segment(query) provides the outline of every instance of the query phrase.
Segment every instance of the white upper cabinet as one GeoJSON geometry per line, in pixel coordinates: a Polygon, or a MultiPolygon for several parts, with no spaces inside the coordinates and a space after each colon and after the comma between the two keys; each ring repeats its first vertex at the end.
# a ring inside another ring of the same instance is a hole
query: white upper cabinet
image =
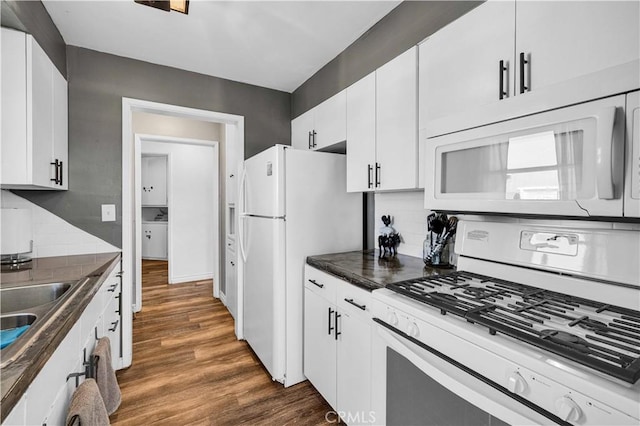
{"type": "Polygon", "coordinates": [[[376,76],[375,71],[347,88],[346,92],[347,104],[347,192],[353,192],[369,191],[374,189],[374,169],[376,161],[376,76]]]}
{"type": "Polygon", "coordinates": [[[297,149],[320,150],[327,147],[346,140],[346,91],[343,90],[312,109],[301,115],[292,121],[291,125],[292,129],[292,146],[297,149]]]}
{"type": "Polygon", "coordinates": [[[417,101],[417,47],[413,47],[354,84],[347,89],[347,190],[352,192],[363,191],[415,189],[418,184],[417,101]]]}
{"type": "Polygon", "coordinates": [[[376,161],[375,180],[376,188],[380,190],[399,190],[416,188],[418,179],[418,147],[417,140],[418,132],[417,121],[418,117],[417,108],[418,83],[417,66],[417,47],[413,47],[381,67],[376,72],[376,161]]]}
{"type": "Polygon", "coordinates": [[[67,82],[31,35],[2,27],[2,145],[2,171],[0,184],[2,188],[15,189],[68,189],[68,105],[67,82]]]}
{"type": "MultiPolygon", "coordinates": [[[[579,2],[565,1],[516,1],[516,55],[518,69],[516,91],[520,94],[520,55],[524,55],[524,60],[531,61],[524,66],[524,85],[532,92],[586,75],[625,64],[638,59],[640,52],[640,1],[583,1],[579,2]]],[[[636,75],[636,80],[640,80],[640,76],[636,75]]]]}
{"type": "Polygon", "coordinates": [[[593,1],[585,2],[563,1],[487,1],[430,37],[420,45],[420,128],[426,130],[426,137],[431,137],[570,105],[637,89],[640,85],[640,1],[593,1]]]}
{"type": "Polygon", "coordinates": [[[312,134],[314,126],[314,115],[315,111],[312,109],[292,120],[291,125],[292,141],[291,143],[293,148],[300,149],[312,149],[312,134]]]}
{"type": "Polygon", "coordinates": [[[459,19],[437,32],[419,46],[420,66],[420,129],[426,128],[429,121],[436,118],[448,116],[500,101],[501,78],[503,85],[503,97],[513,96],[514,61],[515,1],[490,1],[471,11],[459,19]],[[500,60],[506,69],[500,70],[500,60]]]}
{"type": "Polygon", "coordinates": [[[143,156],[141,159],[141,182],[142,186],[141,199],[142,206],[167,206],[167,166],[167,156],[143,156]]]}

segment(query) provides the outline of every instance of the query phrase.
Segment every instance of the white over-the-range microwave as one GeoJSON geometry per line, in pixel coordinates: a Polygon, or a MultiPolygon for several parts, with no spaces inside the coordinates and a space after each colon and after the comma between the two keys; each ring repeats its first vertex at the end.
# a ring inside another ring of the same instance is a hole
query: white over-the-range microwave
{"type": "Polygon", "coordinates": [[[459,132],[428,139],[425,158],[427,174],[425,181],[425,208],[458,212],[600,218],[640,218],[640,91],[636,91],[459,132]]]}

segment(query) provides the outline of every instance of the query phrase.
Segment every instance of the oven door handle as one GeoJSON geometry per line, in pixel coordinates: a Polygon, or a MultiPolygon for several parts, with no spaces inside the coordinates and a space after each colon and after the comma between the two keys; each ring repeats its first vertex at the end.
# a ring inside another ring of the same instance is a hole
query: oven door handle
{"type": "Polygon", "coordinates": [[[613,161],[616,156],[614,152],[618,147],[614,145],[614,129],[615,123],[616,107],[611,107],[603,108],[599,113],[597,117],[596,154],[596,170],[598,199],[613,199],[615,196],[614,189],[613,166],[613,161]]]}
{"type": "Polygon", "coordinates": [[[502,386],[491,381],[480,374],[461,364],[423,343],[407,335],[401,331],[379,319],[374,317],[374,323],[375,335],[383,340],[386,346],[392,349],[415,365],[420,370],[443,386],[462,397],[472,404],[488,412],[498,413],[508,409],[511,417],[510,421],[515,424],[531,424],[532,419],[508,407],[508,401],[526,406],[538,415],[561,425],[571,425],[555,415],[539,407],[527,400],[510,392],[502,386]],[[483,383],[479,386],[471,387],[474,382],[467,379],[459,380],[459,373],[471,375],[483,383]],[[486,389],[493,389],[500,393],[493,395],[486,389]]]}

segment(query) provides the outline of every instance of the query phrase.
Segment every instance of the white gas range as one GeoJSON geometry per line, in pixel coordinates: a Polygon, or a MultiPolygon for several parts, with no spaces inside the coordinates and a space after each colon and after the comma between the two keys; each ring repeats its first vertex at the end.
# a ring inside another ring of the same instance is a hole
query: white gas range
{"type": "Polygon", "coordinates": [[[640,423],[640,245],[640,232],[635,230],[614,230],[612,225],[587,224],[580,228],[523,221],[504,223],[481,221],[460,221],[455,251],[459,254],[458,271],[451,274],[404,281],[373,292],[372,314],[375,322],[373,357],[373,406],[377,422],[389,424],[525,424],[636,425],[640,423]]]}

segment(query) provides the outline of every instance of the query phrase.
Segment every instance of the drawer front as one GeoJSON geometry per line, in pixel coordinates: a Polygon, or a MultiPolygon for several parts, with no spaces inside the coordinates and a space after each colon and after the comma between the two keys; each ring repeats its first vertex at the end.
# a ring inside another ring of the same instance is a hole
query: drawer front
{"type": "Polygon", "coordinates": [[[319,270],[307,264],[305,267],[305,276],[304,287],[319,295],[329,302],[335,305],[336,295],[336,288],[341,282],[341,280],[329,274],[319,270]]]}
{"type": "Polygon", "coordinates": [[[343,281],[338,284],[336,295],[338,309],[349,314],[367,319],[371,319],[371,292],[363,289],[344,281],[343,281]]]}

